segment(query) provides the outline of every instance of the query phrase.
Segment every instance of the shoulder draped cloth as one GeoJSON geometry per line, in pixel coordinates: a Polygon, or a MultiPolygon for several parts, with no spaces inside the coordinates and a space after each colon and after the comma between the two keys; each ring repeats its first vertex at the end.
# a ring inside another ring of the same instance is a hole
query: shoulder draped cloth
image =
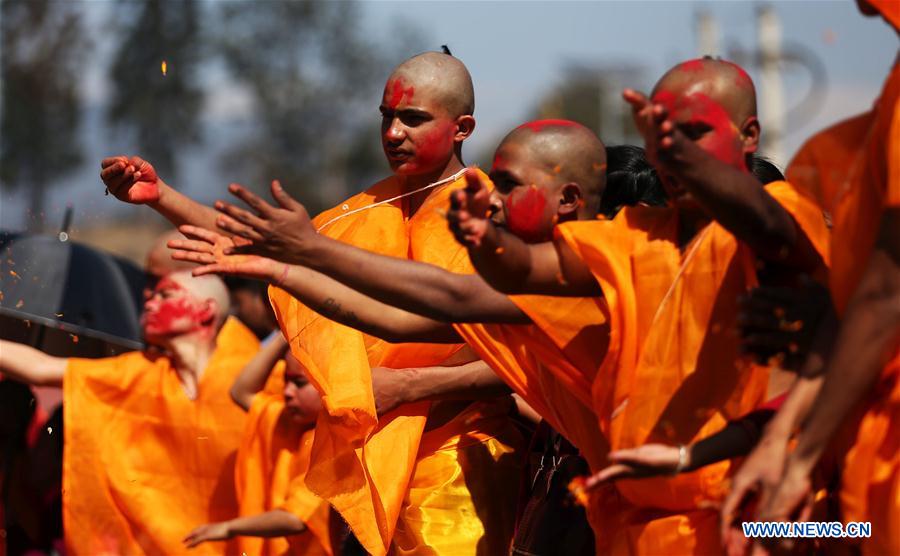
{"type": "MultiPolygon", "coordinates": [[[[293,354],[306,367],[310,380],[323,396],[325,411],[319,416],[306,482],[310,490],[327,500],[345,519],[365,549],[376,556],[388,553],[399,518],[408,522],[399,527],[419,540],[399,539],[397,543],[429,543],[425,533],[438,529],[439,516],[451,516],[449,534],[461,543],[455,550],[473,550],[481,528],[488,532],[487,539],[510,537],[514,511],[515,481],[496,480],[494,496],[483,500],[498,507],[475,516],[465,505],[478,502],[450,479],[462,482],[464,471],[458,462],[420,447],[429,406],[427,402],[405,405],[378,420],[375,411],[370,369],[375,366],[394,368],[437,366],[460,349],[463,345],[390,344],[324,318],[277,288],[270,288],[270,297],[285,337],[289,340],[293,354]],[[430,454],[442,461],[442,494],[436,492],[427,502],[442,506],[440,511],[412,513],[419,503],[413,495],[414,474],[430,454]],[[507,501],[508,511],[498,504],[507,501]]],[[[405,199],[354,212],[402,193],[399,182],[392,176],[340,205],[319,215],[313,222],[322,234],[377,253],[431,263],[453,272],[473,272],[466,252],[451,236],[443,212],[448,206],[450,192],[466,185],[463,177],[433,191],[411,219],[405,199]]],[[[490,463],[511,458],[510,445],[519,442],[506,423],[481,415],[490,404],[479,403],[464,412],[464,418],[451,421],[456,435],[467,435],[484,425],[481,438],[498,443],[489,459],[482,459],[472,472],[490,472],[490,463]]],[[[472,476],[463,485],[474,483],[472,476]]]]}
{"type": "MultiPolygon", "coordinates": [[[[880,221],[885,210],[900,210],[900,58],[894,66],[872,111],[866,115],[867,127],[864,140],[857,144],[853,157],[845,166],[833,168],[843,176],[835,195],[832,255],[831,292],[839,315],[843,314],[873,251],[880,221]]],[[[872,537],[863,541],[861,547],[865,554],[900,554],[900,462],[900,344],[895,346],[878,382],[865,402],[859,428],[850,434],[851,438],[839,438],[838,452],[846,455],[842,471],[841,498],[844,521],[871,521],[872,537]]],[[[896,28],[900,28],[900,2],[874,2],[896,28]]],[[[823,151],[819,156],[826,160],[831,151],[823,151]]]]}
{"type": "Polygon", "coordinates": [[[247,420],[237,457],[235,468],[235,483],[241,516],[250,516],[281,508],[295,515],[306,524],[309,530],[298,535],[267,538],[243,536],[237,538],[239,553],[263,556],[280,556],[289,554],[295,556],[331,555],[328,531],[328,504],[310,492],[305,486],[304,480],[314,436],[314,429],[302,430],[284,414],[283,381],[284,364],[282,360],[272,372],[264,390],[256,394],[247,415],[247,420]]]}
{"type": "MultiPolygon", "coordinates": [[[[63,510],[66,550],[72,555],[125,554],[178,554],[185,550],[180,540],[197,525],[234,518],[238,510],[234,488],[234,463],[244,424],[244,413],[232,402],[228,392],[237,375],[258,349],[257,337],[235,319],[228,319],[217,337],[217,347],[199,382],[197,400],[189,400],[167,357],[152,359],[137,351],[106,359],[70,359],[63,380],[64,419],[63,510]]],[[[205,543],[194,550],[198,554],[236,554],[235,543],[205,543]]]]}
{"type": "MultiPolygon", "coordinates": [[[[633,207],[624,209],[614,220],[573,222],[557,226],[557,233],[589,267],[601,286],[609,309],[610,336],[608,354],[592,386],[594,409],[613,450],[634,447],[647,443],[687,444],[720,431],[728,421],[744,415],[765,401],[768,369],[743,362],[738,354],[738,338],[734,333],[738,296],[756,284],[756,260],[751,251],[715,222],[700,231],[682,253],[677,244],[677,215],[672,208],[633,207]]],[[[713,508],[725,495],[732,464],[727,461],[684,475],[617,482],[617,488],[631,508],[619,514],[611,551],[638,554],[719,553],[718,514],[713,508]]],[[[767,191],[787,209],[822,257],[827,262],[828,235],[821,209],[808,197],[784,181],[766,185],[767,191]]]]}

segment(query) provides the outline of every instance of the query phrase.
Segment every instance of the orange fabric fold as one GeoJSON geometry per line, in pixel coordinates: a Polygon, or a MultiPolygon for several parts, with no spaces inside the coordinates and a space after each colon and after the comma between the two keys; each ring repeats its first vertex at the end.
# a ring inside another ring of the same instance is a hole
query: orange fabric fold
{"type": "MultiPolygon", "coordinates": [[[[189,401],[167,357],[149,358],[139,351],[103,359],[70,359],[63,381],[64,418],[63,511],[66,547],[68,554],[177,554],[185,551],[181,540],[194,526],[233,518],[238,510],[234,487],[234,460],[243,430],[245,414],[232,402],[228,392],[237,375],[258,349],[257,337],[235,319],[228,319],[217,337],[217,347],[199,382],[197,399],[189,401]]],[[[236,553],[234,543],[205,543],[194,550],[198,554],[236,553]]]]}
{"type": "MultiPolygon", "coordinates": [[[[557,233],[589,266],[602,287],[610,312],[610,349],[593,385],[594,409],[613,449],[629,448],[652,442],[687,444],[720,431],[728,421],[746,414],[765,401],[768,369],[743,362],[739,357],[735,324],[738,296],[756,284],[756,260],[751,251],[715,222],[700,231],[682,253],[677,244],[677,212],[671,208],[627,207],[613,221],[573,222],[557,226],[557,233]]],[[[724,462],[679,476],[618,482],[617,488],[632,509],[621,513],[614,546],[635,553],[702,553],[719,551],[716,511],[711,508],[725,496],[732,462],[724,462]]],[[[776,182],[765,187],[792,215],[824,260],[828,258],[828,234],[820,208],[808,197],[786,182],[776,182]]]]}
{"type": "MultiPolygon", "coordinates": [[[[397,368],[439,365],[460,349],[462,345],[389,344],[321,317],[282,291],[272,288],[269,295],[285,336],[290,341],[292,352],[306,369],[311,382],[322,394],[326,411],[319,417],[306,484],[311,490],[330,502],[347,522],[363,546],[371,553],[381,555],[388,551],[415,466],[429,405],[424,403],[406,405],[380,419],[376,418],[371,382],[371,366],[397,368]]],[[[450,192],[466,185],[462,177],[433,191],[411,218],[406,198],[367,209],[363,208],[403,193],[398,179],[391,177],[315,218],[313,223],[325,235],[377,253],[431,263],[454,272],[473,272],[467,254],[450,234],[443,213],[449,203],[450,192]]]]}
{"type": "MultiPolygon", "coordinates": [[[[869,127],[850,164],[835,167],[835,171],[843,171],[843,186],[836,194],[832,250],[831,292],[839,314],[843,314],[873,251],[880,222],[885,209],[900,209],[900,63],[895,63],[875,107],[867,116],[869,127]]],[[[863,415],[849,448],[841,445],[839,453],[845,453],[841,491],[844,521],[871,521],[872,537],[861,543],[863,552],[869,554],[900,554],[900,452],[900,346],[893,346],[893,356],[885,367],[878,382],[863,406],[863,415]]],[[[878,2],[882,10],[893,10],[895,26],[900,24],[900,3],[878,2]]],[[[822,159],[827,160],[831,150],[820,153],[822,159]]]]}
{"type": "Polygon", "coordinates": [[[331,554],[327,525],[328,504],[305,488],[304,480],[314,436],[314,429],[302,430],[284,413],[283,382],[284,364],[282,360],[271,374],[265,389],[256,394],[247,415],[247,420],[235,467],[235,480],[241,516],[250,516],[281,508],[294,514],[309,527],[309,532],[287,537],[262,538],[258,537],[237,537],[240,553],[264,556],[331,554]]]}

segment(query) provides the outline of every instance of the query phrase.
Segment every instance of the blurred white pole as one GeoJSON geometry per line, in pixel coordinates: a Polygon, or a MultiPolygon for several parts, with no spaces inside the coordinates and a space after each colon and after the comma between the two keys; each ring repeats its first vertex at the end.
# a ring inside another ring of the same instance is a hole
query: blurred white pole
{"type": "Polygon", "coordinates": [[[695,24],[697,43],[698,56],[717,56],[721,55],[720,46],[719,42],[720,38],[718,23],[710,11],[706,9],[700,9],[695,14],[696,19],[695,24]]]}
{"type": "Polygon", "coordinates": [[[762,153],[780,165],[784,164],[785,105],[783,88],[780,69],[782,33],[780,22],[775,9],[771,6],[765,5],[758,10],[757,21],[761,71],[760,76],[759,105],[762,109],[762,153]]]}

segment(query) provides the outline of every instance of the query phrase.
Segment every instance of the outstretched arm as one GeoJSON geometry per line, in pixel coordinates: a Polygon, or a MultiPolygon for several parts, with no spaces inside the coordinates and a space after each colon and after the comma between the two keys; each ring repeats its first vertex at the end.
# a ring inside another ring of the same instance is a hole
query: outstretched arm
{"type": "Polygon", "coordinates": [[[516,236],[498,228],[487,218],[489,203],[488,189],[477,172],[470,171],[466,173],[467,185],[465,190],[455,192],[451,197],[451,210],[447,213],[451,229],[458,241],[467,248],[472,262],[484,280],[494,288],[508,294],[526,293],[581,297],[602,295],[602,291],[586,265],[562,241],[528,244],[516,236]]]}
{"type": "Polygon", "coordinates": [[[18,381],[37,386],[62,386],[63,378],[68,362],[66,358],[53,357],[29,346],[0,339],[0,373],[18,381]]]}
{"type": "Polygon", "coordinates": [[[213,232],[190,226],[184,226],[179,229],[191,240],[171,240],[168,246],[175,250],[173,258],[195,262],[206,265],[194,270],[194,275],[211,274],[238,275],[262,280],[283,289],[312,309],[329,319],[392,342],[413,342],[458,343],[462,341],[450,325],[378,302],[324,275],[304,267],[291,265],[255,255],[224,255],[221,245],[231,243],[228,239],[213,232]]]}
{"type": "Polygon", "coordinates": [[[288,347],[288,343],[281,334],[276,334],[274,338],[260,349],[258,353],[244,367],[230,389],[230,395],[233,401],[245,411],[249,410],[254,397],[264,386],[274,366],[284,355],[288,347]]]}
{"type": "Polygon", "coordinates": [[[900,209],[888,209],[883,215],[877,241],[862,277],[849,303],[838,330],[834,349],[825,367],[824,382],[799,435],[796,448],[788,459],[783,478],[766,511],[766,515],[778,519],[785,519],[795,508],[809,486],[809,477],[823,452],[841,424],[872,388],[890,357],[900,343],[900,209]]]}
{"type": "Polygon", "coordinates": [[[762,259],[806,271],[814,271],[821,263],[820,257],[790,215],[762,186],[750,172],[744,172],[714,157],[689,140],[678,127],[665,106],[652,102],[639,92],[626,89],[623,95],[632,108],[636,124],[646,140],[648,153],[654,163],[675,175],[701,206],[736,237],[748,244],[762,259]]]}
{"type": "Polygon", "coordinates": [[[277,509],[251,516],[239,517],[228,521],[206,524],[198,527],[191,531],[183,540],[186,547],[191,548],[208,541],[221,541],[230,539],[236,536],[271,537],[280,537],[302,533],[307,530],[306,525],[293,514],[284,510],[277,509]]]}
{"type": "Polygon", "coordinates": [[[128,157],[120,155],[103,159],[101,163],[101,178],[110,193],[120,200],[132,204],[145,204],[156,211],[176,226],[188,224],[211,230],[216,230],[216,222],[220,215],[211,207],[206,206],[190,198],[169,186],[158,176],[153,166],[148,162],[137,156],[128,157]]]}

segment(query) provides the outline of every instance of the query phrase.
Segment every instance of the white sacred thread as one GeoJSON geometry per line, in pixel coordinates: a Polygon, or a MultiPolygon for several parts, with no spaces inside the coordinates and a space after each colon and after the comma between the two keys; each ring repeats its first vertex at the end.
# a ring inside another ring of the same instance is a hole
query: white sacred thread
{"type": "Polygon", "coordinates": [[[343,218],[362,211],[378,206],[391,203],[402,198],[455,181],[468,169],[464,168],[454,174],[436,182],[431,183],[412,191],[381,201],[352,210],[339,215],[329,220],[317,228],[317,233],[321,232],[325,227],[343,218]]]}

